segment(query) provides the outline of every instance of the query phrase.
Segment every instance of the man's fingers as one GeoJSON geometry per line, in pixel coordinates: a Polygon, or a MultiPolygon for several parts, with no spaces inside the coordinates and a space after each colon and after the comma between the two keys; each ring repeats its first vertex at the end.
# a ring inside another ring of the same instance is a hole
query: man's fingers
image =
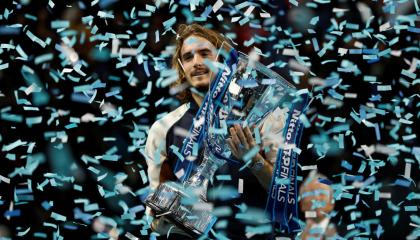
{"type": "Polygon", "coordinates": [[[255,140],[253,136],[252,135],[251,131],[249,127],[246,127],[244,130],[245,135],[247,139],[248,144],[252,147],[255,145],[255,140]]]}
{"type": "Polygon", "coordinates": [[[232,140],[233,139],[227,139],[227,142],[231,150],[231,151],[235,157],[238,157],[238,151],[235,145],[232,140]]]}
{"type": "Polygon", "coordinates": [[[249,145],[247,140],[242,129],[239,125],[235,125],[235,129],[238,136],[240,140],[242,145],[247,149],[249,148],[249,145]]]}
{"type": "Polygon", "coordinates": [[[239,146],[241,143],[241,142],[237,134],[235,129],[233,127],[231,128],[230,129],[231,136],[232,138],[232,142],[235,146],[239,146]]]}
{"type": "Polygon", "coordinates": [[[226,140],[229,146],[233,152],[237,152],[237,149],[234,143],[233,144],[232,138],[231,140],[230,138],[226,140]]]}

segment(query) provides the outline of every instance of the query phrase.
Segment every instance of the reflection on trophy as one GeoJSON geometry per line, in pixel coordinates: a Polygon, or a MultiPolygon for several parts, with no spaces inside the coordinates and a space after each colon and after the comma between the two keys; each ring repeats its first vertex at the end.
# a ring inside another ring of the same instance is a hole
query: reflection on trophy
{"type": "Polygon", "coordinates": [[[197,206],[206,205],[207,195],[207,190],[208,182],[212,179],[214,174],[219,167],[224,164],[224,161],[208,155],[209,151],[205,151],[203,160],[197,168],[194,174],[186,181],[182,185],[171,182],[161,184],[154,193],[147,198],[146,204],[154,210],[157,216],[163,216],[172,222],[191,236],[196,237],[207,234],[216,221],[218,219],[211,214],[210,210],[206,209],[197,208],[197,206]]]}
{"type": "Polygon", "coordinates": [[[200,164],[189,178],[181,184],[167,182],[160,185],[155,192],[146,199],[146,204],[159,216],[163,216],[193,237],[208,234],[217,219],[208,208],[196,207],[207,204],[207,189],[209,181],[212,181],[216,170],[226,162],[231,160],[231,152],[225,141],[228,136],[227,128],[229,124],[239,123],[243,126],[250,125],[257,125],[269,114],[279,107],[288,107],[282,103],[290,102],[287,98],[295,88],[282,77],[265,66],[257,62],[250,62],[245,54],[240,53],[235,71],[229,80],[227,90],[221,97],[221,102],[214,103],[217,107],[215,111],[207,113],[205,129],[207,133],[204,138],[203,145],[203,157],[200,164]]]}
{"type": "Polygon", "coordinates": [[[233,109],[228,119],[236,122],[241,121],[243,126],[255,124],[258,125],[264,117],[271,113],[276,107],[285,107],[290,103],[290,99],[287,99],[290,93],[294,91],[295,87],[282,77],[280,75],[258,62],[249,62],[245,54],[240,54],[238,64],[238,68],[229,86],[229,103],[226,109],[233,109]]]}

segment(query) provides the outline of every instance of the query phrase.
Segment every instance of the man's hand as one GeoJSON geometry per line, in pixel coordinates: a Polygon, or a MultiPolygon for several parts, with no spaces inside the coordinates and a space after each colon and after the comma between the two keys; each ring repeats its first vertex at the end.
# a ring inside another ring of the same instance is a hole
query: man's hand
{"type": "Polygon", "coordinates": [[[151,224],[151,230],[163,236],[167,236],[169,231],[171,232],[169,233],[179,234],[185,236],[185,239],[191,239],[191,236],[181,229],[176,226],[164,217],[160,217],[155,219],[154,219],[151,224]]]}
{"type": "MultiPolygon", "coordinates": [[[[257,144],[252,134],[251,128],[247,127],[243,129],[240,125],[235,125],[229,129],[231,136],[227,141],[231,150],[233,155],[238,159],[242,159],[245,154],[250,151],[257,144]]],[[[266,160],[263,156],[260,152],[255,155],[252,159],[253,164],[260,161],[263,165],[258,168],[252,168],[251,166],[251,171],[256,177],[265,190],[268,190],[271,180],[273,173],[273,167],[271,163],[266,160]]]]}
{"type": "MultiPolygon", "coordinates": [[[[231,136],[231,137],[227,139],[227,141],[231,150],[233,155],[238,159],[242,159],[245,154],[249,151],[255,146],[257,145],[255,140],[252,134],[251,129],[247,126],[244,128],[237,124],[233,125],[235,126],[229,129],[231,136]]],[[[257,155],[253,158],[258,157],[259,153],[257,153],[257,155]]]]}

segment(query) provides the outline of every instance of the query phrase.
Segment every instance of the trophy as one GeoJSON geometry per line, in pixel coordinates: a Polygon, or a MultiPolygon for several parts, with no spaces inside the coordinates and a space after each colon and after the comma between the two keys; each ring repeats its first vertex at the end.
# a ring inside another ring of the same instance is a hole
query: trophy
{"type": "MultiPolygon", "coordinates": [[[[155,192],[148,196],[145,203],[159,216],[163,216],[190,235],[196,237],[207,234],[217,220],[210,210],[196,207],[207,203],[207,188],[218,168],[227,162],[236,161],[231,155],[230,150],[225,141],[228,136],[228,124],[240,123],[244,126],[255,124],[257,125],[276,108],[281,105],[295,88],[281,76],[260,63],[251,61],[246,54],[239,53],[235,67],[228,79],[226,89],[220,96],[217,101],[209,100],[215,107],[208,112],[203,128],[206,132],[202,146],[204,150],[201,163],[195,169],[192,175],[182,183],[167,182],[159,185],[155,192]]],[[[212,89],[210,95],[214,94],[212,89]]]]}
{"type": "Polygon", "coordinates": [[[194,207],[201,205],[206,204],[207,200],[207,190],[208,182],[212,179],[214,174],[219,167],[224,164],[224,161],[210,156],[207,150],[201,163],[196,169],[194,174],[186,181],[182,185],[174,182],[166,182],[159,185],[155,192],[146,199],[146,204],[159,216],[163,216],[173,223],[192,237],[197,237],[208,234],[217,219],[209,210],[204,210],[194,207]]]}

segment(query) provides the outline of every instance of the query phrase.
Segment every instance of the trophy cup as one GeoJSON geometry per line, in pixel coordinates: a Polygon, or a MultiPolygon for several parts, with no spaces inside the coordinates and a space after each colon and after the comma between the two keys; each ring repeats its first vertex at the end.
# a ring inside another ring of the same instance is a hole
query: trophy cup
{"type": "Polygon", "coordinates": [[[229,117],[230,121],[242,122],[242,126],[250,125],[254,124],[258,125],[264,117],[271,113],[276,107],[287,107],[287,105],[290,101],[289,96],[291,92],[295,91],[295,87],[281,76],[257,61],[247,61],[246,55],[240,54],[237,73],[230,84],[229,89],[229,98],[230,102],[227,108],[231,109],[232,113],[229,117]]]}
{"type": "Polygon", "coordinates": [[[277,107],[282,105],[289,92],[296,88],[278,74],[258,62],[252,62],[244,53],[239,53],[236,69],[231,76],[227,90],[221,98],[221,102],[215,104],[219,106],[215,111],[208,113],[207,122],[204,126],[207,130],[202,147],[204,148],[202,161],[188,179],[182,183],[167,182],[159,185],[155,192],[148,196],[145,203],[159,216],[163,216],[194,238],[208,233],[217,219],[208,209],[204,210],[193,207],[207,202],[207,188],[217,169],[228,161],[232,160],[231,153],[225,141],[228,136],[227,128],[229,124],[241,122],[242,126],[260,123],[264,118],[277,107]]]}

